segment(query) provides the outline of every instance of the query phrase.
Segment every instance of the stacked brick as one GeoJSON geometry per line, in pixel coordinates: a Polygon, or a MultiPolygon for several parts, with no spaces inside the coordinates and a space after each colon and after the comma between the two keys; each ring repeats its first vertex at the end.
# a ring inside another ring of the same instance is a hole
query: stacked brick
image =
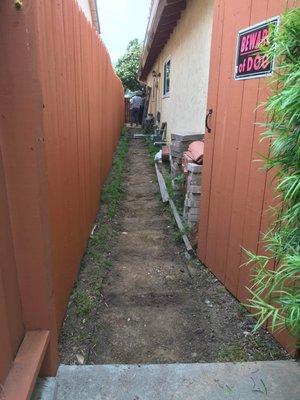
{"type": "Polygon", "coordinates": [[[170,155],[171,175],[173,179],[182,174],[182,157],[184,152],[187,151],[190,144],[195,141],[203,139],[203,135],[195,133],[178,133],[174,134],[171,134],[170,155]]]}
{"type": "Polygon", "coordinates": [[[189,163],[188,168],[186,184],[186,191],[183,216],[187,224],[191,227],[195,226],[199,219],[199,212],[201,192],[201,186],[202,170],[203,166],[195,163],[189,163]]]}

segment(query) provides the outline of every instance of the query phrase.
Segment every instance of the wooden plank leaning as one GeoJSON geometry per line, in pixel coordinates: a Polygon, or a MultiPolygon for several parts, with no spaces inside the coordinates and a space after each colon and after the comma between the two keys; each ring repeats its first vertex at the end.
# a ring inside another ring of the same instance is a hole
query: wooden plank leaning
{"type": "Polygon", "coordinates": [[[174,217],[179,230],[182,234],[182,239],[185,245],[186,249],[189,254],[194,255],[194,251],[186,234],[183,234],[184,228],[180,216],[174,203],[172,199],[170,199],[166,185],[162,174],[159,170],[157,163],[155,163],[155,166],[157,178],[163,203],[167,203],[168,202],[172,211],[174,217]]]}

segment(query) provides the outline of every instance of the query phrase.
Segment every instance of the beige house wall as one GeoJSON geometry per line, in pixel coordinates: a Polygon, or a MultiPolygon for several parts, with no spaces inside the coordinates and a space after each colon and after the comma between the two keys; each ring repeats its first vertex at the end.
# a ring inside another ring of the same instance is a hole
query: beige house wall
{"type": "Polygon", "coordinates": [[[170,134],[178,132],[194,132],[205,133],[205,118],[206,114],[211,38],[213,14],[213,1],[209,0],[188,0],[186,10],[182,12],[182,16],[168,41],[151,70],[161,74],[161,78],[153,78],[152,72],[148,75],[147,84],[152,87],[152,98],[150,102],[150,112],[156,115],[157,111],[161,111],[161,122],[167,122],[168,130],[168,139],[170,139],[170,134]],[[164,63],[169,56],[171,60],[170,87],[170,95],[166,97],[163,96],[163,75],[164,63]],[[157,89],[153,87],[157,82],[157,89]]]}

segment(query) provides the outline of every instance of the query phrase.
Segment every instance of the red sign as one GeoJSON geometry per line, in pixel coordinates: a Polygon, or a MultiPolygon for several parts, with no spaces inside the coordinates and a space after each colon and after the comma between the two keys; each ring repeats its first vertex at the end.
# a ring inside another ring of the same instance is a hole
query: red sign
{"type": "Polygon", "coordinates": [[[261,45],[270,44],[270,40],[269,35],[270,31],[270,27],[277,27],[279,22],[279,17],[275,17],[267,21],[257,24],[245,29],[241,30],[238,35],[237,46],[237,50],[235,70],[235,80],[253,78],[263,76],[271,75],[273,71],[274,61],[269,59],[266,55],[261,53],[260,47],[261,45]]]}

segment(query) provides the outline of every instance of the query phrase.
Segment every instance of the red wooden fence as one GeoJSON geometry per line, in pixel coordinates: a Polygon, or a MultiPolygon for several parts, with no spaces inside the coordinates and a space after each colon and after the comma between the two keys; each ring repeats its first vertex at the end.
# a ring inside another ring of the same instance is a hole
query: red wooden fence
{"type": "MultiPolygon", "coordinates": [[[[29,367],[25,362],[17,375],[14,361],[20,345],[24,353],[30,340],[36,340],[36,335],[26,335],[30,331],[50,331],[50,342],[43,365],[43,373],[54,374],[58,365],[57,338],[69,297],[99,204],[100,189],[111,167],[112,155],[117,144],[124,119],[124,101],[122,84],[114,73],[108,53],[97,33],[79,9],[75,0],[24,0],[22,8],[16,9],[13,0],[1,0],[0,5],[0,139],[0,212],[1,219],[0,254],[0,312],[1,318],[0,341],[0,382],[4,387],[7,399],[16,397],[20,400],[24,394],[24,369],[29,367]],[[22,396],[13,392],[23,388],[22,396]],[[18,374],[18,384],[12,385],[18,374]],[[28,339],[23,348],[24,338],[28,339]]],[[[33,360],[31,364],[32,382],[41,360],[33,360]]],[[[42,354],[48,338],[44,335],[36,348],[42,354]]]]}

